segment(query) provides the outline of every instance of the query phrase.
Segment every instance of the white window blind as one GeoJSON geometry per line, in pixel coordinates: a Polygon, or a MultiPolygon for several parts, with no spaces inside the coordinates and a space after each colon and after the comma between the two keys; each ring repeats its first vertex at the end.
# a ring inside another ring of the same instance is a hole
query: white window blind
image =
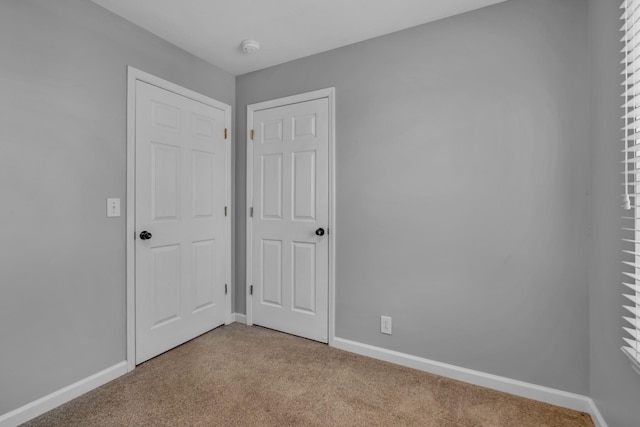
{"type": "Polygon", "coordinates": [[[623,120],[623,167],[624,183],[623,206],[632,214],[624,216],[623,236],[624,246],[624,301],[624,343],[622,350],[631,360],[636,371],[640,374],[640,209],[640,146],[639,142],[640,138],[640,0],[624,0],[621,7],[624,11],[621,18],[623,22],[622,30],[623,54],[623,120]]]}

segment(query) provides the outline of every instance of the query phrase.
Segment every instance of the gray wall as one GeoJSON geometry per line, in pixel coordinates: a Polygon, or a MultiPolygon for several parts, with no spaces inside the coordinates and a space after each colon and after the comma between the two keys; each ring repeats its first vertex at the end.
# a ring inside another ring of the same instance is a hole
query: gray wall
{"type": "Polygon", "coordinates": [[[622,179],[621,170],[621,99],[620,74],[621,70],[620,15],[619,2],[608,0],[589,0],[590,81],[591,87],[590,117],[591,131],[590,200],[591,228],[589,264],[590,300],[590,378],[591,396],[611,427],[637,426],[640,419],[640,376],[634,373],[628,360],[620,350],[621,344],[623,307],[621,265],[621,217],[629,214],[621,208],[622,179]]]}
{"type": "MultiPolygon", "coordinates": [[[[335,85],[337,108],[337,195],[336,334],[340,337],[571,392],[588,394],[588,285],[587,280],[588,174],[587,3],[583,0],[516,0],[238,77],[236,84],[237,119],[236,274],[238,288],[245,285],[245,111],[248,104],[335,85]],[[379,315],[393,316],[394,334],[388,337],[379,333],[379,315]]],[[[238,291],[235,311],[245,312],[244,294],[238,291]]]]}
{"type": "Polygon", "coordinates": [[[106,197],[119,197],[125,202],[126,86],[126,66],[131,65],[233,105],[235,94],[235,78],[121,19],[86,0],[2,0],[0,4],[0,187],[2,209],[0,227],[0,415],[124,360],[126,347],[125,314],[125,217],[105,219],[106,197]]]}

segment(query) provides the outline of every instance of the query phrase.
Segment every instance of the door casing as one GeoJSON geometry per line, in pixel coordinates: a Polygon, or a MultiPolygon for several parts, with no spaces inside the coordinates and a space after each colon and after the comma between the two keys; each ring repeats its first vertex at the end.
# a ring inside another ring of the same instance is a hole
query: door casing
{"type": "MultiPolygon", "coordinates": [[[[127,370],[132,371],[135,367],[135,346],[136,342],[135,321],[135,218],[135,173],[136,169],[135,144],[136,81],[142,81],[174,93],[225,111],[225,125],[228,141],[232,140],[231,117],[231,106],[150,74],[129,66],[127,70],[127,171],[126,218],[126,317],[127,339],[127,370]]],[[[228,219],[225,226],[226,252],[227,250],[225,283],[229,283],[229,290],[225,298],[226,324],[232,323],[231,300],[233,285],[231,278],[232,261],[231,222],[232,215],[231,204],[231,158],[232,144],[229,142],[229,147],[225,161],[226,165],[226,190],[225,203],[228,208],[228,219]]]]}
{"type": "Polygon", "coordinates": [[[329,153],[328,157],[329,163],[329,216],[327,236],[329,240],[328,275],[329,286],[328,305],[328,344],[334,347],[335,329],[335,243],[336,237],[335,210],[336,206],[335,201],[335,87],[314,91],[253,104],[247,106],[247,150],[246,171],[247,175],[246,240],[246,317],[248,326],[253,324],[252,307],[252,295],[250,295],[250,287],[253,281],[252,262],[252,221],[249,210],[252,206],[253,194],[253,143],[251,139],[251,132],[253,128],[253,115],[256,111],[324,98],[328,98],[329,153]]]}

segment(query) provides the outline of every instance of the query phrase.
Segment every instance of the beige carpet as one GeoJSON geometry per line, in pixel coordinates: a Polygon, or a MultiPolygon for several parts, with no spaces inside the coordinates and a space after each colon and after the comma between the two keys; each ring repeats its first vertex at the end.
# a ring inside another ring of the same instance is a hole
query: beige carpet
{"type": "Polygon", "coordinates": [[[139,366],[132,372],[88,393],[25,424],[29,426],[422,426],[447,427],[451,426],[566,427],[593,426],[590,415],[513,396],[345,352],[314,342],[258,327],[250,327],[236,323],[219,328],[139,366]]]}

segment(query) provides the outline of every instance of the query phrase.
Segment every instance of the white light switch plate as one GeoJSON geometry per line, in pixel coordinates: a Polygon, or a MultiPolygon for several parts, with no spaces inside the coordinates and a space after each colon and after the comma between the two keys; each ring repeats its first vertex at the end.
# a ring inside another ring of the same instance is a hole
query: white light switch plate
{"type": "Polygon", "coordinates": [[[121,216],[120,209],[120,199],[118,198],[108,198],[107,201],[107,217],[119,217],[121,216]]]}

